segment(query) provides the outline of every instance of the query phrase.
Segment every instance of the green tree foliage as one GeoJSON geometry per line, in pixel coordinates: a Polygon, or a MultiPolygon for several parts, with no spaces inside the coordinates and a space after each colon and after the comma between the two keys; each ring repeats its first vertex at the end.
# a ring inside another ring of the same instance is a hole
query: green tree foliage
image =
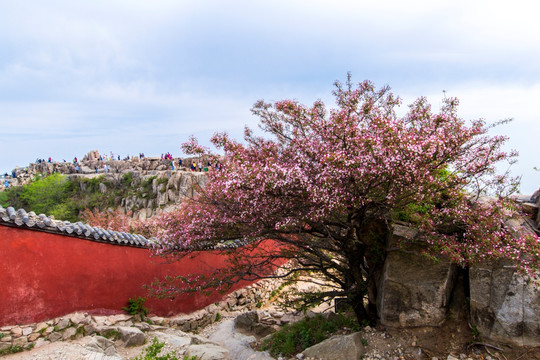
{"type": "Polygon", "coordinates": [[[156,177],[154,176],[143,179],[135,178],[132,173],[127,173],[117,180],[102,176],[91,178],[77,177],[73,178],[60,174],[55,174],[45,177],[38,176],[30,183],[24,186],[12,187],[0,193],[0,204],[4,207],[12,206],[16,209],[22,208],[40,214],[53,215],[56,219],[67,220],[73,222],[81,220],[84,210],[104,211],[110,208],[115,208],[119,206],[122,198],[131,196],[144,197],[151,200],[155,195],[152,191],[152,183],[156,177]],[[100,191],[104,184],[106,191],[100,191]]]}
{"type": "Polygon", "coordinates": [[[38,213],[45,213],[60,219],[75,220],[75,210],[73,202],[69,201],[71,184],[65,175],[58,174],[54,174],[47,177],[38,179],[21,188],[13,188],[2,193],[0,200],[3,206],[8,206],[21,207],[38,213]]]}

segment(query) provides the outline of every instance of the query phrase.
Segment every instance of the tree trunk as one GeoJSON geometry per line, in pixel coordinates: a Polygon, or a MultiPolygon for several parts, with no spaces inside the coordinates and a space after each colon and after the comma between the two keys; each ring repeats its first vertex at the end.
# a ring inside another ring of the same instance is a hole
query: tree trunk
{"type": "Polygon", "coordinates": [[[356,277],[356,286],[362,290],[361,296],[367,301],[366,306],[361,300],[362,309],[355,310],[359,321],[366,319],[374,326],[378,318],[376,303],[380,280],[383,270],[384,263],[386,256],[386,245],[391,234],[385,222],[379,221],[372,221],[357,229],[357,235],[364,248],[362,252],[361,262],[357,259],[352,260],[351,264],[356,266],[360,265],[364,271],[361,282],[356,277]],[[359,314],[364,317],[362,319],[358,318],[359,314]]]}
{"type": "Polygon", "coordinates": [[[361,324],[366,321],[368,321],[371,325],[375,319],[370,318],[369,314],[366,310],[365,306],[364,305],[364,296],[361,294],[353,294],[348,298],[356,317],[359,324],[361,324]]]}
{"type": "Polygon", "coordinates": [[[376,246],[379,251],[371,252],[366,252],[366,261],[369,271],[367,279],[367,290],[368,308],[367,310],[371,318],[376,319],[378,318],[378,314],[376,304],[380,284],[380,280],[383,273],[383,269],[386,256],[386,245],[388,241],[388,237],[393,235],[391,233],[387,233],[381,236],[376,246]]]}

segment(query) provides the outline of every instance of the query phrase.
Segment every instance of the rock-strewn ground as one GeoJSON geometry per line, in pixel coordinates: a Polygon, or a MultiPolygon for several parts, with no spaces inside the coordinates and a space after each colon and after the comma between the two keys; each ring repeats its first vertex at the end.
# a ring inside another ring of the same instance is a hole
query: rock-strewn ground
{"type": "MultiPolygon", "coordinates": [[[[62,336],[40,338],[31,350],[4,356],[5,360],[42,359],[74,360],[78,359],[97,360],[111,360],[130,359],[141,354],[154,338],[166,344],[161,353],[176,351],[180,360],[185,356],[197,356],[202,360],[232,359],[237,360],[268,360],[272,358],[268,353],[254,350],[251,346],[264,334],[263,327],[276,327],[301,318],[305,315],[286,313],[269,305],[263,310],[226,312],[220,313],[220,320],[195,331],[183,331],[177,328],[178,318],[152,318],[147,322],[130,315],[117,315],[106,317],[94,317],[81,312],[53,320],[57,329],[50,333],[62,336]],[[86,334],[82,331],[77,331],[81,326],[86,327],[92,334],[86,334]],[[62,325],[72,324],[61,330],[62,325]]],[[[425,359],[436,360],[501,360],[540,359],[540,348],[512,348],[497,344],[470,344],[471,334],[466,324],[449,321],[443,328],[391,329],[367,327],[355,335],[357,344],[352,346],[346,334],[341,334],[339,339],[330,341],[315,352],[307,350],[291,359],[347,359],[352,350],[356,358],[367,360],[383,359],[402,360],[425,359]],[[332,355],[323,355],[330,350],[332,355]],[[312,355],[323,354],[319,358],[312,355]]]]}

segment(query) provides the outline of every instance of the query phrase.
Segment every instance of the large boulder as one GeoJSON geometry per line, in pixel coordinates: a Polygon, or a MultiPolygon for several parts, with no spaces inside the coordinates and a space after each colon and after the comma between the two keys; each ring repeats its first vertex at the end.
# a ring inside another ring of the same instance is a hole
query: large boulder
{"type": "Polygon", "coordinates": [[[540,291],[535,283],[531,282],[516,271],[515,267],[507,264],[485,264],[472,266],[469,272],[470,288],[470,309],[471,321],[484,338],[524,346],[540,346],[540,291]]]}
{"type": "Polygon", "coordinates": [[[536,229],[540,228],[540,209],[539,211],[540,205],[540,189],[536,190],[529,199],[525,199],[525,203],[523,205],[528,202],[529,208],[532,207],[534,208],[529,213],[525,207],[524,209],[525,212],[530,214],[535,223],[536,229]]]}
{"type": "MultiPolygon", "coordinates": [[[[540,291],[537,283],[519,273],[514,265],[510,263],[485,262],[486,263],[471,266],[469,271],[470,293],[470,311],[471,321],[484,338],[525,346],[540,346],[540,291]]],[[[512,230],[513,235],[516,239],[525,235],[535,236],[535,231],[527,218],[520,217],[509,219],[505,225],[512,230]]]]}
{"type": "Polygon", "coordinates": [[[187,358],[195,358],[201,360],[226,360],[230,359],[229,352],[228,350],[220,346],[213,344],[208,343],[206,344],[194,345],[190,345],[187,349],[185,354],[187,358]]]}
{"type": "Polygon", "coordinates": [[[143,332],[139,329],[135,327],[128,327],[120,326],[117,328],[121,335],[121,339],[124,343],[126,347],[144,345],[146,338],[143,332]]]}
{"type": "Polygon", "coordinates": [[[258,311],[249,311],[251,312],[246,312],[239,315],[235,318],[234,323],[235,329],[239,332],[246,335],[252,335],[261,338],[273,333],[276,331],[272,326],[265,324],[260,323],[260,317],[258,311]]]}
{"type": "Polygon", "coordinates": [[[83,158],[82,161],[94,161],[98,159],[99,159],[100,155],[98,151],[96,150],[91,150],[93,151],[89,151],[83,158]]]}
{"type": "Polygon", "coordinates": [[[117,355],[117,351],[114,345],[114,342],[106,338],[99,336],[95,336],[86,344],[85,348],[93,352],[103,354],[107,356],[111,356],[112,357],[117,355]]]}
{"type": "Polygon", "coordinates": [[[303,351],[303,356],[324,360],[339,360],[344,359],[357,360],[362,359],[365,352],[362,340],[361,333],[357,332],[346,336],[340,335],[333,336],[330,338],[322,342],[310,347],[303,351]]]}
{"type": "MultiPolygon", "coordinates": [[[[381,323],[386,326],[403,327],[438,326],[445,321],[451,293],[455,280],[457,271],[456,267],[449,260],[440,260],[436,263],[420,254],[419,250],[409,249],[405,251],[394,251],[389,253],[385,261],[378,294],[377,305],[381,323]]],[[[394,231],[394,237],[412,238],[416,235],[416,231],[404,226],[396,225],[394,231]]]]}

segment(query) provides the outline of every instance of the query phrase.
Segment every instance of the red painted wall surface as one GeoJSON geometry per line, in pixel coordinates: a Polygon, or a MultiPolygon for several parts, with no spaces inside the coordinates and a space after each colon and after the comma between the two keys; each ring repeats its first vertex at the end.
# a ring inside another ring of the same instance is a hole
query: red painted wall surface
{"type": "MultiPolygon", "coordinates": [[[[172,275],[191,273],[211,273],[225,264],[226,257],[212,252],[199,252],[195,258],[187,257],[175,263],[164,264],[163,259],[152,257],[149,250],[108,244],[61,235],[5,226],[0,226],[0,325],[26,324],[56,317],[77,311],[89,311],[93,313],[109,314],[122,312],[121,308],[126,305],[129,298],[140,296],[147,298],[147,293],[143,286],[150,283],[156,278],[172,275]]],[[[224,294],[215,294],[208,297],[202,294],[182,296],[174,300],[148,299],[145,304],[153,314],[164,316],[190,312],[204,307],[221,299],[224,294]]]]}

